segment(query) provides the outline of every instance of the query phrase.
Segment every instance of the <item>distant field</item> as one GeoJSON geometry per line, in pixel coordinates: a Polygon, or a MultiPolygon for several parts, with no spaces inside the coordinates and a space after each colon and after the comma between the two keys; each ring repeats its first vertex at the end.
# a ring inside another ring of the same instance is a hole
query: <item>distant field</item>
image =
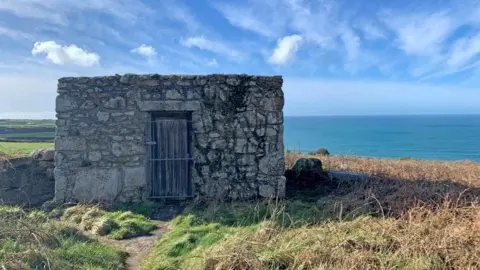
{"type": "Polygon", "coordinates": [[[0,142],[0,157],[3,156],[13,157],[14,156],[21,156],[28,155],[34,150],[40,148],[53,148],[53,142],[0,142]]]}
{"type": "Polygon", "coordinates": [[[55,135],[55,120],[22,120],[0,119],[0,140],[17,141],[33,141],[37,142],[41,141],[44,142],[48,141],[52,141],[55,135]]]}
{"type": "Polygon", "coordinates": [[[38,120],[18,119],[0,119],[0,127],[20,128],[31,127],[55,127],[55,120],[38,120]]]}

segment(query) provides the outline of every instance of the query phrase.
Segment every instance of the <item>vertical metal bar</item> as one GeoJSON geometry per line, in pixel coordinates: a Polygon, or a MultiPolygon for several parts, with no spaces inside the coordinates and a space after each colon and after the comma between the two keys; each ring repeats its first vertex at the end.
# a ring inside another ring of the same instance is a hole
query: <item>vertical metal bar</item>
{"type": "Polygon", "coordinates": [[[186,168],[186,178],[187,184],[186,188],[187,190],[186,192],[188,196],[193,195],[193,185],[191,177],[191,167],[192,163],[190,159],[192,154],[191,149],[192,143],[191,124],[192,126],[191,119],[191,115],[189,115],[186,130],[186,138],[187,146],[186,144],[187,149],[187,153],[186,168]]]}
{"type": "MultiPolygon", "coordinates": [[[[182,158],[186,159],[186,155],[184,150],[185,138],[185,133],[186,131],[184,127],[184,120],[183,118],[180,122],[179,129],[179,152],[182,157],[182,158]]],[[[178,163],[180,177],[179,175],[180,185],[179,191],[181,196],[185,196],[186,190],[186,185],[183,166],[183,160],[180,160],[178,163]]]]}
{"type": "MultiPolygon", "coordinates": [[[[163,122],[159,118],[157,121],[158,145],[159,143],[159,159],[165,158],[164,157],[164,153],[165,149],[163,132],[164,128],[163,122]]],[[[159,160],[159,172],[160,176],[158,180],[159,190],[158,192],[159,196],[165,196],[165,189],[164,176],[165,172],[164,167],[165,162],[163,160],[159,160]]]]}

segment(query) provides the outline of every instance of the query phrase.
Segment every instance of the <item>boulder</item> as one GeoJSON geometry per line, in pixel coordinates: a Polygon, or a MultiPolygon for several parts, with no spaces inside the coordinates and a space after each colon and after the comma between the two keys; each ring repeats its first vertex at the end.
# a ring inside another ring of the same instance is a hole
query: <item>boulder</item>
{"type": "Polygon", "coordinates": [[[306,190],[318,187],[317,186],[330,180],[330,178],[327,172],[323,170],[322,163],[320,159],[314,158],[299,158],[295,163],[292,169],[287,169],[285,173],[285,177],[287,178],[287,190],[306,190]]]}
{"type": "Polygon", "coordinates": [[[316,175],[320,175],[324,174],[323,166],[321,160],[316,158],[301,158],[297,160],[292,168],[292,170],[296,173],[296,177],[298,177],[301,175],[313,177],[316,175]]]}
{"type": "Polygon", "coordinates": [[[53,149],[40,148],[35,150],[31,153],[31,158],[36,160],[45,161],[53,161],[54,159],[54,153],[55,153],[53,149]]]}
{"type": "Polygon", "coordinates": [[[328,150],[324,148],[321,148],[319,149],[314,153],[321,156],[329,156],[330,154],[328,150]]]}

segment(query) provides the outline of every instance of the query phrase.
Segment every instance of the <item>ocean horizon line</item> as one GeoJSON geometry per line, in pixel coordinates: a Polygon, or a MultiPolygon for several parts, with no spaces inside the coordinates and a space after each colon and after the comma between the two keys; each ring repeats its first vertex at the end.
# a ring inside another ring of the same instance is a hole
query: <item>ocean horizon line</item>
{"type": "Polygon", "coordinates": [[[386,116],[391,117],[404,117],[411,116],[409,117],[418,116],[480,116],[480,113],[468,113],[448,114],[444,113],[442,114],[333,114],[305,115],[286,115],[285,113],[284,117],[379,117],[377,116],[384,117],[386,116]]]}

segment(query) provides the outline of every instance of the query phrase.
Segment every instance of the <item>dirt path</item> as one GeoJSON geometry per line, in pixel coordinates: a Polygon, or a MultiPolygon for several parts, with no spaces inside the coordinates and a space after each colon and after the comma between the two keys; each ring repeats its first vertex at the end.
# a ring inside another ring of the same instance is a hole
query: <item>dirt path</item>
{"type": "Polygon", "coordinates": [[[101,242],[116,247],[128,253],[128,256],[125,265],[125,269],[130,270],[135,270],[139,268],[144,259],[149,253],[152,249],[156,242],[160,239],[163,234],[165,230],[165,224],[162,222],[157,222],[157,229],[153,230],[150,235],[137,237],[129,239],[119,240],[110,239],[105,237],[95,237],[101,242]]]}

